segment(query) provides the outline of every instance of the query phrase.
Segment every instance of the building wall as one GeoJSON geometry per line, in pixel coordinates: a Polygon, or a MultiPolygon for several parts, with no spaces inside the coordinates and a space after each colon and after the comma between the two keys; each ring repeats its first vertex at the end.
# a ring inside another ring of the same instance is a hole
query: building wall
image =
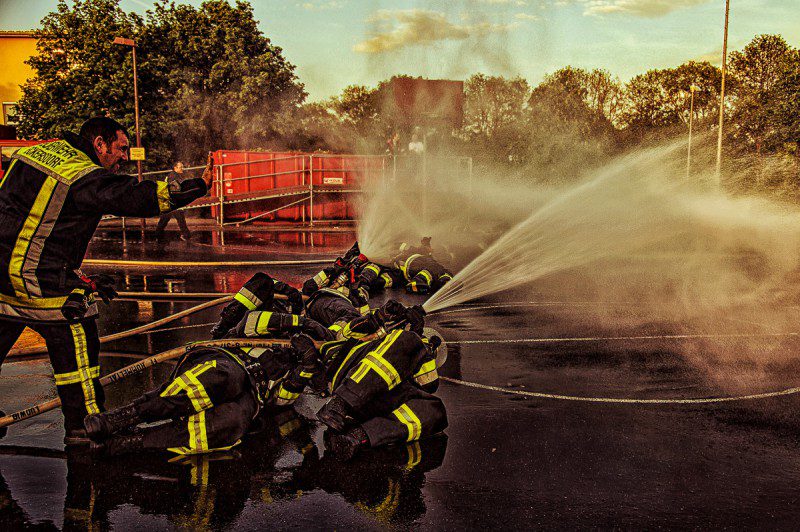
{"type": "Polygon", "coordinates": [[[33,76],[33,72],[29,65],[25,64],[26,60],[36,54],[36,39],[32,36],[32,32],[18,32],[0,31],[0,103],[2,103],[2,113],[0,113],[0,124],[7,125],[7,116],[21,96],[21,90],[20,85],[24,84],[26,80],[33,76]]]}

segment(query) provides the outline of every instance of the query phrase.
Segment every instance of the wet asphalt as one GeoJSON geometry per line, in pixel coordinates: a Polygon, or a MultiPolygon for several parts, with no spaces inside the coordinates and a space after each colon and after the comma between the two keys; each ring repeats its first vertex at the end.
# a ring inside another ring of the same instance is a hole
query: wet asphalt
{"type": "MultiPolygon", "coordinates": [[[[0,443],[0,529],[154,529],[329,529],[604,528],[751,528],[796,529],[800,480],[798,394],[713,404],[624,404],[536,398],[443,381],[438,392],[447,407],[449,426],[442,436],[413,445],[366,451],[351,462],[341,463],[326,453],[322,428],[312,417],[322,400],[304,395],[297,405],[297,418],[268,420],[263,430],[229,453],[174,461],[169,456],[149,455],[98,461],[80,452],[64,452],[60,411],[51,412],[11,427],[0,443]]],[[[440,374],[453,379],[512,390],[580,397],[654,399],[732,396],[784,389],[797,385],[800,339],[790,335],[773,340],[769,350],[782,353],[779,362],[754,369],[747,364],[695,363],[698,351],[753,348],[728,340],[674,336],[687,330],[671,320],[639,315],[635,304],[590,300],[553,278],[524,295],[507,293],[428,316],[428,322],[448,341],[448,359],[440,374]]],[[[314,243],[277,238],[262,251],[253,251],[253,235],[231,237],[223,251],[205,234],[192,244],[172,241],[163,250],[131,240],[124,254],[114,233],[101,233],[90,250],[93,258],[141,257],[156,260],[244,260],[331,257],[349,246],[352,234],[321,234],[314,243]]],[[[128,291],[232,291],[256,271],[252,268],[203,270],[94,267],[86,271],[115,273],[128,291]]],[[[107,373],[141,358],[206,336],[219,311],[217,307],[166,325],[165,329],[103,346],[102,373],[107,373]]],[[[3,364],[0,385],[3,411],[11,412],[55,395],[46,358],[12,359],[3,364]]],[[[101,335],[124,330],[196,305],[199,301],[116,301],[102,310],[101,335]]],[[[118,405],[159,384],[171,369],[166,365],[108,387],[108,406],[118,405]]],[[[271,275],[297,285],[319,270],[316,266],[265,268],[271,275]]],[[[757,333],[751,325],[729,323],[728,333],[757,333]]],[[[424,299],[393,291],[389,295],[414,304],[424,299]]],[[[702,333],[702,323],[691,330],[702,333]]]]}

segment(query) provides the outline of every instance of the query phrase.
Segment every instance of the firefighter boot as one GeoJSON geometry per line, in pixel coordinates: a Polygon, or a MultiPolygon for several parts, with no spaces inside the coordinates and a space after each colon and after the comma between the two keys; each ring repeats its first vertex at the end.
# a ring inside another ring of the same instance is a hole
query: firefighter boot
{"type": "Polygon", "coordinates": [[[143,449],[143,438],[144,434],[141,432],[134,433],[120,436],[115,436],[104,441],[100,442],[92,441],[90,445],[90,451],[96,456],[100,456],[109,457],[139,451],[143,449]]]}
{"type": "Polygon", "coordinates": [[[141,422],[140,413],[138,408],[138,404],[134,403],[103,413],[87,415],[84,420],[84,424],[88,437],[94,441],[99,441],[141,422]]]}
{"type": "Polygon", "coordinates": [[[333,398],[328,402],[318,411],[317,416],[318,420],[322,422],[335,431],[343,431],[347,423],[353,421],[353,417],[349,415],[349,407],[345,401],[338,396],[333,396],[333,398]]]}
{"type": "Polygon", "coordinates": [[[339,461],[347,461],[353,458],[360,449],[369,446],[369,440],[365,431],[359,426],[347,431],[343,433],[338,433],[330,431],[326,431],[326,446],[339,461]]]}

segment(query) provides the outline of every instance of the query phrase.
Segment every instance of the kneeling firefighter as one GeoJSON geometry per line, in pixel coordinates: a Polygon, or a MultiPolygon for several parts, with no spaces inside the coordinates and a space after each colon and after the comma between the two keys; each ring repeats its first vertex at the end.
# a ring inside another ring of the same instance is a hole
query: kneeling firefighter
{"type": "Polygon", "coordinates": [[[268,348],[238,348],[198,347],[187,352],[177,365],[168,381],[158,388],[146,393],[127,405],[112,411],[86,416],[84,424],[95,452],[109,456],[145,449],[159,449],[181,454],[198,454],[230,449],[249,431],[261,409],[291,405],[315,375],[321,375],[323,370],[312,340],[307,335],[297,335],[291,339],[291,346],[275,346],[268,348]],[[144,429],[133,429],[136,425],[170,419],[171,422],[144,429]]]}

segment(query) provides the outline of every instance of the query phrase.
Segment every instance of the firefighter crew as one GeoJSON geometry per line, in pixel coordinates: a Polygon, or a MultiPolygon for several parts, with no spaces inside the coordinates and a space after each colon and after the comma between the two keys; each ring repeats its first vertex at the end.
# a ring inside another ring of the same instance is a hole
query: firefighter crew
{"type": "Polygon", "coordinates": [[[84,122],[78,135],[67,133],[64,139],[19,149],[13,156],[9,169],[0,182],[0,364],[27,325],[45,339],[65,420],[65,444],[88,443],[83,428],[83,417],[103,411],[104,395],[99,383],[99,342],[96,322],[97,310],[94,293],[107,300],[115,295],[112,279],[105,277],[85,277],[79,269],[88,245],[102,215],[149,217],[181,207],[206,194],[208,183],[213,175],[210,161],[203,178],[186,180],[175,186],[147,181],[139,183],[135,177],[116,174],[121,163],[128,160],[128,137],[123,127],[111,118],[97,117],[84,122]]]}
{"type": "Polygon", "coordinates": [[[403,277],[407,283],[405,287],[408,293],[432,294],[437,291],[446,283],[452,279],[452,274],[429,254],[417,253],[418,249],[412,248],[403,243],[400,247],[400,252],[393,260],[395,268],[401,272],[403,277]]]}
{"type": "Polygon", "coordinates": [[[146,393],[127,405],[112,411],[87,415],[84,422],[94,452],[109,456],[146,449],[165,450],[181,455],[200,454],[227,450],[239,444],[261,409],[291,406],[315,374],[322,374],[322,368],[312,338],[303,334],[292,337],[291,347],[241,348],[200,347],[189,351],[179,362],[168,381],[158,388],[146,393]],[[129,430],[142,423],[152,423],[163,419],[171,422],[140,430],[129,430]]]}
{"type": "Polygon", "coordinates": [[[237,325],[249,311],[267,311],[274,310],[281,313],[289,313],[298,316],[304,312],[304,304],[302,295],[296,288],[292,287],[281,281],[275,280],[265,273],[259,272],[246,282],[234,297],[234,300],[223,309],[220,319],[214,326],[211,331],[212,338],[217,339],[225,337],[231,328],[237,325]],[[274,299],[274,293],[282,294],[287,297],[287,302],[274,299]]]}
{"type": "MultiPolygon", "coordinates": [[[[318,418],[332,429],[329,439],[332,451],[343,459],[349,459],[363,446],[377,447],[394,443],[412,442],[444,430],[448,426],[443,402],[433,394],[438,389],[437,352],[441,345],[441,339],[435,336],[429,339],[423,336],[424,312],[421,306],[407,307],[391,299],[380,308],[352,320],[338,334],[339,339],[323,343],[319,349],[328,389],[334,396],[318,413],[318,418]],[[366,341],[365,336],[376,332],[380,338],[366,341]]],[[[259,336],[248,330],[231,331],[246,337],[259,336]]],[[[326,337],[331,338],[333,332],[328,329],[326,337]]]]}

